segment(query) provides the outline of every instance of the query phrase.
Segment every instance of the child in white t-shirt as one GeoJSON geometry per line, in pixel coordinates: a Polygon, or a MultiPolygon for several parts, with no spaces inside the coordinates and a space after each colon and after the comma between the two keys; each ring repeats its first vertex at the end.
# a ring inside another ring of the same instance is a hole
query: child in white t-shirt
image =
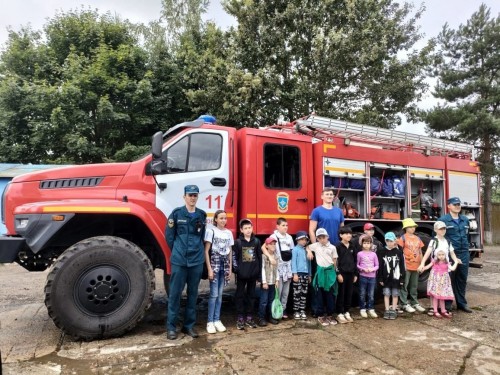
{"type": "MultiPolygon", "coordinates": [[[[436,236],[429,243],[426,251],[424,255],[418,268],[418,272],[421,273],[424,271],[426,261],[430,258],[431,261],[435,261],[437,250],[443,250],[445,253],[446,259],[449,263],[450,256],[454,263],[462,264],[462,262],[456,255],[453,247],[451,243],[445,238],[446,230],[446,224],[442,221],[436,221],[434,224],[434,229],[436,236]]],[[[433,299],[432,295],[429,295],[430,303],[430,307],[427,313],[429,316],[433,316],[436,312],[433,307],[433,299]]]]}
{"type": "Polygon", "coordinates": [[[210,294],[208,302],[208,309],[207,332],[212,334],[218,332],[223,332],[227,330],[220,320],[220,314],[222,302],[222,297],[223,287],[227,285],[231,276],[232,264],[232,247],[234,244],[234,239],[230,230],[226,229],[227,217],[226,212],[222,210],[217,210],[214,215],[214,220],[215,227],[207,230],[205,236],[205,259],[208,271],[208,278],[210,281],[210,294]]]}

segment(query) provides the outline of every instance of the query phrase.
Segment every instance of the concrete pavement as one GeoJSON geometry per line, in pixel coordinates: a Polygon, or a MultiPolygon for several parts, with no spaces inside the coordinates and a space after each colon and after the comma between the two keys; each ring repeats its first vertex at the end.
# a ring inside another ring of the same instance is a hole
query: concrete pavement
{"type": "MultiPolygon", "coordinates": [[[[243,331],[236,330],[232,303],[228,301],[223,304],[223,321],[229,329],[226,333],[209,335],[204,331],[205,301],[201,303],[197,329],[203,335],[196,341],[180,333],[180,340],[166,341],[164,324],[165,308],[163,287],[159,287],[152,307],[145,319],[132,332],[121,338],[88,342],[78,342],[64,336],[52,323],[43,304],[43,289],[46,273],[29,273],[16,265],[0,266],[0,323],[0,344],[4,374],[227,374],[261,374],[278,373],[315,374],[361,374],[365,373],[410,374],[500,374],[500,247],[489,248],[484,260],[484,269],[470,269],[469,305],[475,310],[473,314],[456,312],[452,320],[438,320],[423,314],[405,314],[394,321],[379,319],[363,319],[354,311],[355,323],[322,327],[312,318],[307,321],[288,320],[277,325],[243,331]]],[[[428,299],[423,299],[421,304],[428,306],[428,299]]],[[[161,280],[161,272],[157,271],[157,280],[161,280]]],[[[377,310],[382,311],[380,304],[377,310]]]]}

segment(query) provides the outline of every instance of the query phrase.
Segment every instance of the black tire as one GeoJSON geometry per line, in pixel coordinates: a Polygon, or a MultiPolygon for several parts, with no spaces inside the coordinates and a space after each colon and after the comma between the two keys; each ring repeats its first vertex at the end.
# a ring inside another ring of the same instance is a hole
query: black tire
{"type": "Polygon", "coordinates": [[[101,236],[84,240],[70,247],[54,263],[48,275],[45,290],[45,303],[49,314],[58,328],[77,339],[89,340],[119,336],[132,329],[141,320],[152,301],[155,283],[154,271],[150,261],[142,250],[134,244],[124,239],[110,236],[101,236]]]}

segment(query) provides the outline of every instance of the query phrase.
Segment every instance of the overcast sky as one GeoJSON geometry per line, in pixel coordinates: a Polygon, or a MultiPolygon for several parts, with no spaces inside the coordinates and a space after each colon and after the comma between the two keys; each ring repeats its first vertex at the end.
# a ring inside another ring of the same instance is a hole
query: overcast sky
{"type": "MultiPolygon", "coordinates": [[[[3,46],[7,39],[7,26],[17,30],[23,25],[31,25],[33,29],[40,30],[49,18],[53,17],[57,10],[67,11],[82,6],[97,9],[103,13],[109,11],[133,22],[141,22],[145,23],[158,18],[161,7],[161,0],[30,0],[3,0],[0,15],[0,46],[3,46]]],[[[457,28],[461,24],[465,23],[478,8],[483,3],[490,8],[492,17],[497,16],[500,12],[500,0],[456,0],[452,1],[436,0],[423,1],[427,9],[420,20],[421,32],[428,38],[436,36],[447,21],[451,28],[457,28]]],[[[220,26],[225,28],[234,22],[232,18],[224,12],[219,2],[212,0],[207,18],[213,20],[220,26]]],[[[430,94],[422,103],[422,107],[431,107],[435,101],[430,94]]],[[[410,130],[415,131],[415,125],[402,126],[399,130],[410,130]]],[[[418,6],[423,2],[418,0],[408,0],[418,6]]]]}

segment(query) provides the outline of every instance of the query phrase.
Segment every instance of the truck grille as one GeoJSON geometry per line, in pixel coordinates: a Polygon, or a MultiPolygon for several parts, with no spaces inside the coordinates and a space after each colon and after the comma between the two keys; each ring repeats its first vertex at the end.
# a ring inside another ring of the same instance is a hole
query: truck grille
{"type": "Polygon", "coordinates": [[[52,180],[45,180],[40,182],[40,189],[47,189],[68,188],[91,187],[96,186],[100,184],[104,177],[89,177],[85,178],[60,179],[52,180]]]}

